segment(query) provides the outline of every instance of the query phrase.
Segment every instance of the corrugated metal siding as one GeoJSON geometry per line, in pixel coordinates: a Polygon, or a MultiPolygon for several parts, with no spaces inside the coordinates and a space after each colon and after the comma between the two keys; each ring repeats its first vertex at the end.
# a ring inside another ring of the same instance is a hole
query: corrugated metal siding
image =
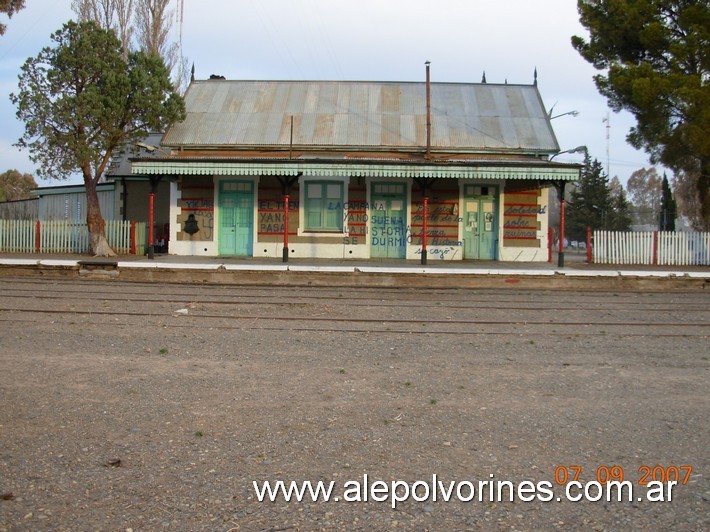
{"type": "Polygon", "coordinates": [[[38,215],[38,202],[36,197],[31,199],[10,201],[8,202],[0,202],[0,219],[11,220],[30,220],[37,219],[38,215]]]}
{"type": "MultiPolygon", "coordinates": [[[[39,199],[39,218],[43,220],[67,220],[81,222],[85,221],[87,209],[86,194],[82,192],[74,192],[62,194],[51,194],[41,195],[39,199]]],[[[107,191],[98,191],[98,197],[102,215],[105,220],[111,220],[115,218],[114,213],[114,193],[112,189],[107,191]]]]}
{"type": "MultiPolygon", "coordinates": [[[[415,147],[425,145],[426,103],[425,83],[363,82],[216,81],[195,81],[186,94],[187,117],[184,122],[172,125],[162,141],[166,146],[284,146],[290,143],[290,116],[294,117],[293,144],[299,146],[378,147],[415,147]]],[[[559,148],[536,86],[512,85],[433,83],[431,89],[432,127],[432,147],[447,149],[469,149],[557,151],[559,148]]]]}

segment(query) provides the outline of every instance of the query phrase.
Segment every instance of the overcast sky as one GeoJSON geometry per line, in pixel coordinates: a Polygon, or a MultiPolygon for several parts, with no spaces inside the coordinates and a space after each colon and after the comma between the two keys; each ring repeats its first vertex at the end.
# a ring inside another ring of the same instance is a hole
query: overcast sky
{"type": "MultiPolygon", "coordinates": [[[[571,35],[587,35],[579,22],[574,0],[184,0],[183,53],[195,66],[197,79],[204,79],[215,73],[228,79],[309,80],[424,81],[426,60],[431,61],[432,82],[480,82],[484,70],[489,83],[531,84],[537,67],[539,91],[548,110],[554,105],[554,115],[578,110],[579,116],[562,116],[552,121],[562,151],[586,144],[592,157],[600,160],[606,169],[609,145],[609,173],[625,182],[634,170],[650,166],[646,154],[629,147],[624,138],[635,120],[627,113],[610,113],[610,129],[604,121],[608,112],[605,99],[598,94],[592,78],[596,71],[571,48],[571,35]]],[[[50,34],[72,17],[71,0],[26,0],[27,7],[9,20],[6,34],[0,38],[0,171],[13,168],[35,174],[35,167],[26,154],[13,146],[25,128],[17,119],[8,95],[16,90],[20,65],[50,43],[50,34]]],[[[556,161],[582,161],[579,154],[557,156],[556,161]]],[[[40,185],[63,184],[49,181],[40,185]]]]}

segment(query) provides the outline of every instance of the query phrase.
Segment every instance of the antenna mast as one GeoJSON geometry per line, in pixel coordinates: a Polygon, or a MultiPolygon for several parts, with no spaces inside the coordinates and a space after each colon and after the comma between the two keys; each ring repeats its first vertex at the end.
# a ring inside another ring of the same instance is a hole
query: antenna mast
{"type": "Polygon", "coordinates": [[[610,177],[610,129],[611,128],[610,121],[609,112],[607,111],[606,117],[602,120],[606,125],[606,150],[607,162],[606,169],[607,177],[610,177]]]}
{"type": "Polygon", "coordinates": [[[184,11],[184,0],[177,0],[178,6],[176,14],[178,21],[178,84],[182,85],[183,73],[183,52],[182,41],[183,33],[184,11]]]}
{"type": "Polygon", "coordinates": [[[430,75],[430,61],[425,61],[426,69],[426,151],[425,158],[429,159],[431,156],[431,98],[430,75]]]}

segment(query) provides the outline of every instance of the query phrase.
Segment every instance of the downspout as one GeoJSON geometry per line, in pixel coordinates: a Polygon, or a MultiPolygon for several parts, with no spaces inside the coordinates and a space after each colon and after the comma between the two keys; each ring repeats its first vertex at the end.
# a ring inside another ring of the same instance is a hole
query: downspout
{"type": "Polygon", "coordinates": [[[150,179],[149,208],[149,222],[148,235],[148,259],[154,259],[154,217],[155,219],[154,210],[155,196],[157,192],[158,185],[162,178],[162,174],[156,177],[151,175],[150,179]]]}
{"type": "Polygon", "coordinates": [[[126,181],[125,177],[122,177],[121,180],[123,194],[122,195],[122,215],[123,221],[127,221],[127,198],[128,192],[126,186],[126,181]]]}

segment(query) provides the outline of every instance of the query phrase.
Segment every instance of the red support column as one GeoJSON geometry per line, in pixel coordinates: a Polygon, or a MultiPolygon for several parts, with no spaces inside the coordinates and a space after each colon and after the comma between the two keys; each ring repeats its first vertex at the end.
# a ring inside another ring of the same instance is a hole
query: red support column
{"type": "Polygon", "coordinates": [[[35,233],[35,251],[40,254],[41,248],[41,233],[40,220],[36,220],[35,233]]]}
{"type": "Polygon", "coordinates": [[[423,220],[422,239],[421,262],[422,266],[427,264],[427,228],[428,206],[428,197],[425,196],[423,199],[423,220]]]}
{"type": "Polygon", "coordinates": [[[590,264],[592,263],[592,234],[591,227],[587,227],[586,249],[587,257],[587,263],[590,264]]]}
{"type": "Polygon", "coordinates": [[[130,254],[131,254],[135,255],[137,251],[136,240],[136,222],[131,220],[130,225],[130,254]]]}
{"type": "Polygon", "coordinates": [[[148,240],[148,258],[153,260],[154,256],[154,200],[155,194],[151,192],[149,195],[149,217],[148,240]]]}
{"type": "Polygon", "coordinates": [[[657,265],[658,263],[658,231],[654,231],[653,236],[653,265],[657,265]]]}
{"type": "Polygon", "coordinates": [[[289,245],[288,241],[289,225],[289,195],[285,194],[284,197],[284,237],[283,251],[282,258],[283,262],[288,262],[289,254],[289,245]]]}

